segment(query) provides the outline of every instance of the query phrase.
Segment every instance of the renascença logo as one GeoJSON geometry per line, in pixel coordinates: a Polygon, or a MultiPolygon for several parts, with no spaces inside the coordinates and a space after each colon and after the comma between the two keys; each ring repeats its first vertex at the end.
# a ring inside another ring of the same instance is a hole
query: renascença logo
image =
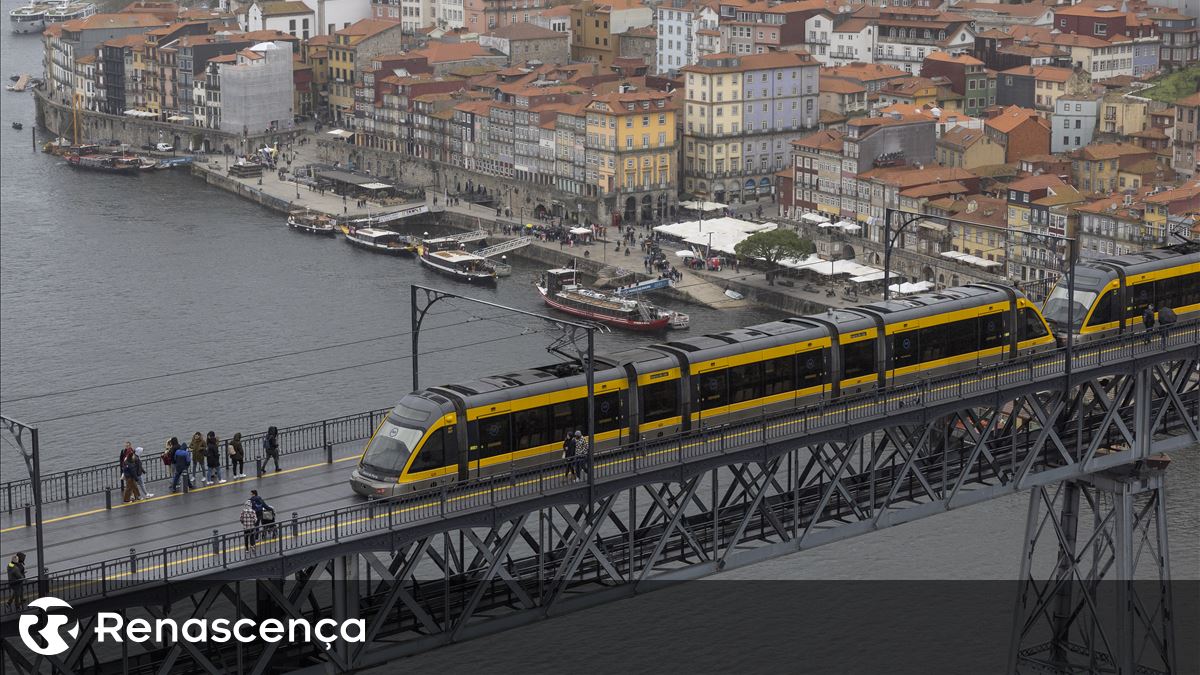
{"type": "MultiPolygon", "coordinates": [[[[189,619],[179,622],[170,618],[149,620],[140,618],[128,619],[116,612],[98,612],[93,630],[98,644],[108,641],[141,643],[151,641],[162,644],[181,641],[223,643],[233,641],[248,643],[256,641],[302,643],[318,642],[329,650],[335,640],[360,643],[366,641],[366,624],[364,619],[350,619],[340,622],[330,619],[323,619],[312,622],[304,618],[255,620],[249,619],[189,619]]],[[[29,649],[40,655],[53,656],[67,651],[70,646],[62,635],[63,631],[73,640],[79,636],[78,623],[69,612],[74,610],[68,603],[54,597],[43,597],[30,602],[28,611],[19,618],[19,630],[22,640],[29,649]]]]}
{"type": "Polygon", "coordinates": [[[72,640],[78,637],[79,629],[77,621],[69,614],[73,609],[68,603],[53,597],[41,597],[30,602],[27,609],[19,619],[18,627],[22,641],[34,653],[45,656],[52,656],[60,654],[68,650],[71,646],[63,636],[64,631],[72,640]]]}

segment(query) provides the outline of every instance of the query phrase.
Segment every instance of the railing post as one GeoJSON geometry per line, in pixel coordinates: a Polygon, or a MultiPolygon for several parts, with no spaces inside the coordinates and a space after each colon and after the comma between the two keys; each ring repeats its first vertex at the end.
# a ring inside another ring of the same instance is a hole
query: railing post
{"type": "Polygon", "coordinates": [[[112,496],[111,494],[112,490],[111,486],[105,486],[105,506],[106,510],[112,510],[112,496]]]}
{"type": "Polygon", "coordinates": [[[212,539],[213,551],[214,557],[220,557],[219,555],[221,551],[219,544],[219,535],[218,530],[214,528],[212,531],[212,539]]]}
{"type": "Polygon", "coordinates": [[[392,508],[393,504],[391,500],[387,500],[386,504],[388,527],[389,531],[393,528],[394,524],[394,509],[392,508]]]}
{"type": "Polygon", "coordinates": [[[31,506],[28,502],[24,505],[25,521],[25,527],[32,527],[32,517],[31,506]]]}
{"type": "Polygon", "coordinates": [[[440,500],[440,514],[444,519],[445,515],[447,498],[447,486],[444,484],[441,489],[440,500]]]}
{"type": "MultiPolygon", "coordinates": [[[[70,476],[69,472],[63,472],[64,489],[65,501],[69,503],[70,499],[70,476]]],[[[40,566],[40,560],[39,563],[40,566]]]]}
{"type": "Polygon", "coordinates": [[[129,549],[130,567],[130,572],[131,576],[136,575],[137,571],[137,566],[136,549],[132,547],[129,549]]]}
{"type": "Polygon", "coordinates": [[[340,542],[339,515],[339,509],[335,509],[332,516],[333,522],[333,529],[335,538],[335,542],[340,542]]]}
{"type": "Polygon", "coordinates": [[[12,484],[10,484],[6,489],[7,512],[11,514],[13,510],[12,484]]]}
{"type": "Polygon", "coordinates": [[[327,424],[328,420],[322,420],[322,442],[326,452],[327,464],[333,464],[333,450],[328,440],[328,433],[327,424]]]}
{"type": "Polygon", "coordinates": [[[162,579],[165,584],[169,579],[169,549],[164,546],[162,557],[162,579]]]}
{"type": "Polygon", "coordinates": [[[102,597],[107,597],[107,562],[102,560],[101,562],[100,579],[101,593],[102,597]]]}

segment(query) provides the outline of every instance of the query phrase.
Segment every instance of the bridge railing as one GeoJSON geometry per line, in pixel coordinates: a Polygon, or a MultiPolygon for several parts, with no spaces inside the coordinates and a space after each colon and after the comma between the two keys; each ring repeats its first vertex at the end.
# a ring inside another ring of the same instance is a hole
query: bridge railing
{"type": "MultiPolygon", "coordinates": [[[[341,444],[363,440],[369,437],[390,409],[378,409],[279,429],[279,451],[281,456],[322,449],[341,444]]],[[[115,459],[111,462],[45,474],[41,478],[42,503],[51,503],[69,501],[74,498],[102,493],[109,489],[119,491],[122,480],[120,469],[115,459]]],[[[33,498],[30,478],[0,483],[0,507],[10,512],[33,503],[33,498]]],[[[145,474],[142,479],[147,482],[172,478],[173,467],[163,464],[160,458],[163,448],[151,446],[141,455],[145,474]]],[[[267,432],[243,434],[242,444],[246,464],[251,467],[265,455],[262,444],[267,432]]],[[[231,439],[227,438],[221,440],[221,463],[227,472],[230,467],[229,444],[231,439]]],[[[191,437],[180,437],[180,441],[186,445],[191,437]]],[[[192,460],[205,462],[203,457],[192,460]]]]}
{"type": "MultiPolygon", "coordinates": [[[[215,533],[209,538],[90,564],[50,573],[48,581],[50,594],[68,601],[105,595],[136,585],[163,582],[188,575],[218,570],[269,555],[282,555],[291,550],[331,543],[416,522],[575,486],[587,476],[583,457],[574,464],[563,460],[493,476],[299,517],[280,514],[276,524],[259,532],[260,540],[253,550],[246,549],[243,532],[215,533]]],[[[702,427],[665,438],[628,444],[593,455],[593,469],[598,480],[759,446],[774,440],[801,438],[810,433],[838,428],[854,421],[893,415],[908,407],[964,397],[1042,381],[1063,371],[1065,351],[1057,349],[1017,360],[984,366],[970,373],[954,373],[882,391],[876,391],[710,427],[702,427]]],[[[1163,329],[1147,342],[1142,334],[1127,335],[1078,347],[1075,362],[1078,368],[1128,360],[1169,347],[1200,345],[1200,320],[1163,329]]],[[[15,611],[6,604],[0,613],[15,611]]]]}

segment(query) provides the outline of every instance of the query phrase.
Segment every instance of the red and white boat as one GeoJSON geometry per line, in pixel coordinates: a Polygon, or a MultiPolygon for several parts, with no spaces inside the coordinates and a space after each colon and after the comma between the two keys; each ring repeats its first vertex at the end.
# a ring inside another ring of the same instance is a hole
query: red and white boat
{"type": "Polygon", "coordinates": [[[665,328],[686,328],[689,320],[686,314],[658,308],[648,301],[609,295],[577,285],[577,272],[573,269],[553,269],[545,272],[536,287],[547,305],[564,312],[590,320],[625,329],[639,331],[661,330],[665,328]]]}

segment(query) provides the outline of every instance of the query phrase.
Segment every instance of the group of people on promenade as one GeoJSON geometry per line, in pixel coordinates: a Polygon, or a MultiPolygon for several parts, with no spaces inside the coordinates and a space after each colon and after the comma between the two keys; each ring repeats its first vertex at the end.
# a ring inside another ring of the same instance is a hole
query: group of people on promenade
{"type": "MultiPolygon", "coordinates": [[[[247,453],[242,441],[242,433],[237,433],[223,446],[228,462],[222,456],[222,442],[212,430],[205,435],[195,431],[187,445],[182,444],[176,436],[166,441],[158,460],[172,471],[170,491],[177,492],[181,485],[188,490],[196,485],[195,478],[204,486],[227,483],[225,469],[228,465],[228,478],[246,478],[245,465],[247,453]]],[[[143,456],[144,450],[127,441],[120,453],[119,466],[122,483],[122,501],[126,504],[155,496],[146,488],[145,477],[147,473],[143,456]]],[[[280,471],[279,454],[279,432],[276,426],[270,426],[262,442],[264,464],[272,461],[276,472],[280,471]]]]}
{"type": "Polygon", "coordinates": [[[584,436],[581,430],[576,430],[572,433],[568,432],[563,443],[563,455],[566,462],[566,476],[572,480],[577,480],[581,472],[587,472],[588,438],[584,436]]]}

